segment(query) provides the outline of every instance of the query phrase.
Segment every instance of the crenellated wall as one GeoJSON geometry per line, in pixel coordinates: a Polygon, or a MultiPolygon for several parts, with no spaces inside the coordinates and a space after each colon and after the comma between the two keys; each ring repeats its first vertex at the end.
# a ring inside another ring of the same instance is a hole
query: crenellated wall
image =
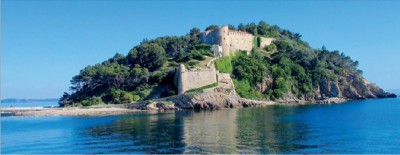
{"type": "MultiPolygon", "coordinates": [[[[222,57],[227,56],[228,56],[239,50],[251,51],[253,47],[253,40],[254,36],[251,34],[246,32],[240,31],[229,30],[227,26],[223,26],[221,27],[203,32],[200,34],[200,38],[204,44],[218,45],[221,46],[222,50],[222,57]]],[[[263,47],[269,45],[275,39],[271,38],[267,38],[261,37],[261,47],[263,47]]],[[[217,48],[213,48],[214,53],[218,53],[217,48]]],[[[219,57],[221,56],[217,55],[215,56],[219,57]]]]}
{"type": "Polygon", "coordinates": [[[220,46],[221,46],[222,51],[222,55],[220,56],[228,56],[232,53],[230,52],[235,52],[239,50],[244,50],[249,51],[252,49],[252,45],[253,35],[249,33],[246,32],[229,30],[227,26],[222,26],[222,27],[211,30],[206,31],[200,34],[200,39],[201,39],[203,43],[210,44],[216,44],[220,46]]]}

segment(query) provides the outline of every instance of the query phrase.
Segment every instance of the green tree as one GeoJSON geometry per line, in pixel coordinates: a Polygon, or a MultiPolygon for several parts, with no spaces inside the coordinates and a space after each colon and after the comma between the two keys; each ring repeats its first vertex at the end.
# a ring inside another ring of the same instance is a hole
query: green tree
{"type": "Polygon", "coordinates": [[[246,31],[246,26],[242,23],[241,22],[238,26],[238,30],[242,31],[246,31]]]}
{"type": "Polygon", "coordinates": [[[247,27],[246,31],[254,35],[258,35],[257,27],[258,27],[256,23],[252,22],[253,23],[250,23],[247,27]]]}
{"type": "Polygon", "coordinates": [[[129,53],[127,57],[128,61],[131,66],[139,65],[142,67],[148,68],[151,72],[161,67],[165,63],[167,59],[164,48],[163,49],[160,45],[153,43],[146,43],[132,49],[129,53]]]}
{"type": "Polygon", "coordinates": [[[266,64],[262,56],[260,56],[259,52],[255,51],[252,51],[252,54],[253,55],[249,56],[244,52],[239,53],[232,61],[233,70],[233,74],[237,79],[242,80],[246,80],[252,82],[253,86],[264,78],[267,72],[267,69],[266,64]]]}
{"type": "Polygon", "coordinates": [[[230,24],[228,26],[229,31],[230,30],[237,30],[235,26],[230,24]]]}
{"type": "Polygon", "coordinates": [[[108,62],[121,64],[125,65],[127,64],[127,60],[125,56],[119,53],[116,53],[113,57],[108,60],[108,62]]]}
{"type": "Polygon", "coordinates": [[[200,29],[198,28],[192,28],[190,31],[189,35],[192,36],[198,36],[200,33],[200,29]]]}
{"type": "Polygon", "coordinates": [[[266,35],[268,33],[269,29],[269,25],[264,21],[260,21],[257,28],[257,31],[259,35],[266,35]]]}
{"type": "Polygon", "coordinates": [[[212,25],[208,26],[205,30],[206,31],[214,29],[220,27],[217,25],[212,25]]]}

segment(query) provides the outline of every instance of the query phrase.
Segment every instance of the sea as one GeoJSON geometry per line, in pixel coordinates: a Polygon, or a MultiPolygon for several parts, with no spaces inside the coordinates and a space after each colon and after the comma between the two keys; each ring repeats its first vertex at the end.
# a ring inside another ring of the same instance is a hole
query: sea
{"type": "Polygon", "coordinates": [[[188,111],[153,113],[141,113],[125,115],[107,116],[81,116],[69,117],[63,116],[41,117],[1,117],[1,154],[72,154],[76,153],[91,154],[146,154],[155,153],[159,154],[170,153],[257,153],[290,153],[299,154],[306,153],[331,154],[342,153],[351,154],[355,153],[366,154],[400,154],[400,98],[391,98],[383,99],[352,101],[340,104],[314,105],[299,105],[285,106],[281,105],[261,107],[239,108],[211,111],[188,111]]]}

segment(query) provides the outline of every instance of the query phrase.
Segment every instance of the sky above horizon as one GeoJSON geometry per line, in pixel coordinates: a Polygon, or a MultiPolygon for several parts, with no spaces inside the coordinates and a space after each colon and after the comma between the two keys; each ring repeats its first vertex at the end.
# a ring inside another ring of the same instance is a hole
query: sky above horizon
{"type": "Polygon", "coordinates": [[[400,1],[253,1],[173,1],[169,2],[161,1],[27,1],[19,1],[3,0],[1,6],[2,37],[1,70],[1,98],[59,98],[63,92],[68,92],[71,78],[86,66],[99,63],[111,57],[117,52],[127,54],[130,49],[141,42],[145,38],[152,39],[163,36],[183,35],[188,33],[191,28],[197,27],[202,30],[209,25],[214,24],[220,25],[256,22],[263,20],[270,24],[302,34],[302,39],[309,43],[313,48],[320,48],[324,45],[330,50],[338,50],[360,62],[359,68],[364,71],[363,75],[369,81],[377,84],[386,90],[400,88],[400,69],[398,64],[400,56],[400,1]]]}

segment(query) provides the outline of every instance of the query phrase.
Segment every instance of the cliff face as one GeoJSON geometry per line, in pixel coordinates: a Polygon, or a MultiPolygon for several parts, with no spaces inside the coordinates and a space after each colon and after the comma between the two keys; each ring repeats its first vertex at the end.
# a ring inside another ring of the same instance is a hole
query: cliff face
{"type": "Polygon", "coordinates": [[[165,101],[170,101],[174,103],[175,103],[175,107],[178,107],[184,109],[209,109],[209,110],[225,108],[244,107],[260,106],[276,104],[272,101],[260,101],[244,99],[236,96],[233,96],[220,93],[200,93],[198,94],[188,94],[180,95],[165,99],[167,100],[165,101]]]}
{"type": "MultiPolygon", "coordinates": [[[[396,97],[396,95],[385,91],[374,83],[370,83],[361,76],[353,75],[348,75],[340,80],[336,80],[332,81],[326,80],[321,81],[319,85],[315,88],[312,93],[295,95],[291,91],[285,93],[283,97],[276,100],[279,102],[296,102],[298,103],[305,102],[334,103],[343,102],[349,100],[368,99],[377,98],[381,98],[396,97]]],[[[267,91],[273,87],[273,79],[267,76],[257,87],[257,91],[263,92],[267,91]]]]}
{"type": "Polygon", "coordinates": [[[228,108],[245,107],[263,106],[268,105],[273,105],[277,103],[273,101],[263,101],[251,100],[242,98],[235,96],[220,93],[210,92],[205,92],[203,93],[187,93],[173,96],[159,99],[151,100],[144,101],[136,103],[124,104],[115,105],[115,107],[121,108],[142,110],[159,111],[181,110],[185,109],[208,110],[215,110],[228,108]]]}
{"type": "Polygon", "coordinates": [[[360,99],[377,98],[396,97],[396,95],[391,93],[386,92],[375,84],[374,83],[370,83],[366,80],[363,78],[359,76],[347,76],[345,80],[328,82],[325,81],[320,84],[320,88],[319,90],[322,98],[327,97],[339,97],[347,99],[360,99]]]}

